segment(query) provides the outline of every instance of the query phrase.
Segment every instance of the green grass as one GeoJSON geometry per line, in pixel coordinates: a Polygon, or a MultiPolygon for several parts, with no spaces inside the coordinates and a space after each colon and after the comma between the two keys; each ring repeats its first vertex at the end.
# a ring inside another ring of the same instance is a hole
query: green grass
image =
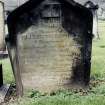
{"type": "Polygon", "coordinates": [[[23,101],[19,100],[18,104],[13,103],[13,104],[10,105],[105,105],[105,100],[104,99],[105,97],[101,96],[93,97],[95,96],[89,96],[83,97],[85,96],[81,97],[72,97],[74,96],[62,98],[57,96],[53,97],[49,97],[36,101],[38,100],[31,100],[27,99],[27,101],[25,100],[21,100],[23,101]]]}
{"type": "MultiPolygon", "coordinates": [[[[98,85],[94,85],[96,86],[86,91],[78,91],[78,92],[74,90],[68,91],[59,91],[52,95],[44,95],[37,92],[33,91],[26,96],[22,98],[17,99],[13,102],[7,104],[10,105],[105,105],[105,72],[105,34],[104,36],[105,30],[105,21],[100,21],[99,26],[100,26],[99,30],[100,36],[100,40],[98,40],[94,39],[93,42],[92,58],[92,62],[91,77],[94,78],[95,82],[98,82],[98,85]]],[[[11,68],[9,62],[9,60],[3,60],[2,63],[3,63],[4,71],[4,79],[5,83],[10,83],[14,82],[14,78],[13,77],[11,68]],[[4,66],[5,65],[7,66],[4,66]]]]}
{"type": "Polygon", "coordinates": [[[0,61],[2,63],[3,69],[3,78],[4,84],[9,84],[14,83],[14,78],[11,66],[10,61],[9,59],[4,59],[0,61]]]}
{"type": "Polygon", "coordinates": [[[104,78],[105,76],[105,33],[104,35],[105,31],[105,21],[100,21],[99,26],[100,26],[99,30],[100,36],[100,40],[93,40],[93,44],[92,57],[92,66],[91,75],[99,78],[104,78]]]}
{"type": "MultiPolygon", "coordinates": [[[[101,87],[99,87],[94,89],[90,92],[88,93],[90,94],[84,95],[80,93],[77,93],[68,91],[66,92],[67,91],[64,92],[62,91],[58,94],[52,96],[48,95],[50,96],[44,96],[40,97],[42,96],[35,98],[37,97],[30,98],[26,98],[28,97],[21,98],[9,104],[10,105],[105,105],[105,99],[104,101],[105,97],[105,92],[104,94],[105,90],[104,92],[105,89],[101,87]]],[[[105,88],[105,85],[104,86],[105,88]]]]}

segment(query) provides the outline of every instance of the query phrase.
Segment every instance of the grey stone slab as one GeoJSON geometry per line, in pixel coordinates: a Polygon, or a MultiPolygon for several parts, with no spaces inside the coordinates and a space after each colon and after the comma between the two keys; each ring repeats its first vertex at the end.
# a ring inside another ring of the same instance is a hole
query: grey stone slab
{"type": "Polygon", "coordinates": [[[4,100],[9,89],[10,85],[8,84],[9,85],[4,85],[0,87],[0,103],[4,102],[4,100]]]}
{"type": "Polygon", "coordinates": [[[92,13],[86,8],[74,2],[73,2],[66,0],[31,0],[20,7],[10,14],[7,21],[8,26],[9,30],[9,35],[7,41],[9,50],[9,54],[11,59],[13,69],[16,81],[17,86],[17,90],[19,94],[24,91],[29,89],[30,90],[34,89],[43,92],[48,92],[55,91],[61,89],[66,89],[72,87],[73,83],[80,86],[84,85],[88,85],[90,76],[90,67],[92,40],[92,13]]]}

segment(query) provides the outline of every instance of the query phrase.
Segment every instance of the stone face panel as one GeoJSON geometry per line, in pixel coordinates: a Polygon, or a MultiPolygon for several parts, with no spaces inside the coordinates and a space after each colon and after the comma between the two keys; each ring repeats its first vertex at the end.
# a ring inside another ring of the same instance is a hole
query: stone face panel
{"type": "Polygon", "coordinates": [[[69,33],[65,31],[65,30],[61,25],[61,24],[60,20],[56,20],[52,18],[46,21],[48,21],[48,23],[45,22],[45,19],[42,23],[38,22],[42,25],[36,26],[38,27],[32,26],[26,31],[26,32],[19,35],[18,38],[18,45],[19,53],[18,51],[20,63],[22,70],[22,81],[25,86],[25,87],[40,88],[46,90],[42,87],[47,87],[51,89],[52,88],[59,87],[60,84],[62,86],[67,84],[70,79],[70,76],[72,71],[73,57],[76,55],[81,56],[81,53],[79,47],[82,47],[77,42],[73,40],[73,37],[69,36],[69,33]]]}
{"type": "Polygon", "coordinates": [[[16,61],[16,65],[18,66],[18,69],[15,68],[14,72],[16,80],[20,77],[23,89],[24,90],[28,90],[32,89],[41,91],[42,92],[48,92],[55,91],[59,89],[65,89],[70,88],[72,83],[81,84],[86,82],[85,80],[85,76],[84,74],[86,69],[85,64],[87,60],[87,71],[90,71],[91,48],[92,36],[91,38],[92,26],[92,15],[86,8],[82,7],[79,5],[75,6],[71,4],[65,0],[61,1],[61,2],[57,0],[51,1],[53,0],[44,0],[36,5],[35,1],[33,0],[32,0],[21,7],[12,13],[8,18],[9,38],[8,40],[10,44],[11,52],[14,48],[15,57],[12,53],[13,59],[17,60],[16,61]],[[18,72],[20,76],[17,76],[16,72],[18,72]],[[90,17],[90,19],[87,18],[90,17]]]}

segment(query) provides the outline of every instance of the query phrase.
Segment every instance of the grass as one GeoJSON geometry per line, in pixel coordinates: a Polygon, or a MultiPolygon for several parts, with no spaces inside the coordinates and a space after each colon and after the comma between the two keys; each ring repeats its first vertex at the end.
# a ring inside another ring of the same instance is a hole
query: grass
{"type": "Polygon", "coordinates": [[[4,59],[0,61],[2,63],[3,67],[3,76],[4,84],[9,84],[14,83],[14,78],[11,66],[10,61],[9,59],[4,59]]]}
{"type": "MultiPolygon", "coordinates": [[[[42,94],[38,92],[33,91],[26,96],[22,98],[17,99],[13,102],[7,103],[9,105],[105,105],[105,34],[104,36],[105,30],[105,21],[100,21],[99,24],[100,28],[99,29],[100,36],[100,40],[98,40],[94,39],[93,42],[92,59],[91,77],[92,79],[93,77],[97,85],[97,81],[98,83],[98,85],[93,86],[93,88],[86,91],[82,90],[76,91],[78,90],[64,91],[59,91],[54,94],[46,95],[42,94]]],[[[11,68],[9,62],[9,60],[2,60],[2,61],[4,69],[4,82],[6,83],[10,83],[14,82],[14,78],[13,77],[11,68]],[[5,63],[6,66],[4,66],[5,63]]]]}
{"type": "Polygon", "coordinates": [[[99,24],[100,28],[99,29],[100,36],[100,40],[94,40],[93,43],[92,58],[92,71],[91,69],[92,74],[91,75],[96,77],[99,78],[104,78],[105,76],[105,58],[104,60],[105,56],[105,34],[104,36],[105,30],[105,21],[100,21],[99,24]]]}

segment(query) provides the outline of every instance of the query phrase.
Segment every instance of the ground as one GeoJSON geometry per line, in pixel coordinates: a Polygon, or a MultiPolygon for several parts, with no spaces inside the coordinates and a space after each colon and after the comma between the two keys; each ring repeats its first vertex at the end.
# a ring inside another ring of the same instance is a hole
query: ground
{"type": "MultiPolygon", "coordinates": [[[[75,90],[59,91],[55,93],[49,94],[51,95],[42,94],[36,91],[33,91],[28,94],[25,97],[13,100],[12,98],[10,101],[10,102],[3,104],[6,105],[105,105],[105,34],[104,36],[105,30],[105,21],[99,21],[99,26],[100,40],[94,39],[93,41],[92,56],[92,60],[91,77],[90,88],[87,90],[75,90]]],[[[5,59],[1,61],[3,63],[4,77],[4,83],[15,83],[14,80],[14,79],[10,64],[9,59],[5,59]]]]}

